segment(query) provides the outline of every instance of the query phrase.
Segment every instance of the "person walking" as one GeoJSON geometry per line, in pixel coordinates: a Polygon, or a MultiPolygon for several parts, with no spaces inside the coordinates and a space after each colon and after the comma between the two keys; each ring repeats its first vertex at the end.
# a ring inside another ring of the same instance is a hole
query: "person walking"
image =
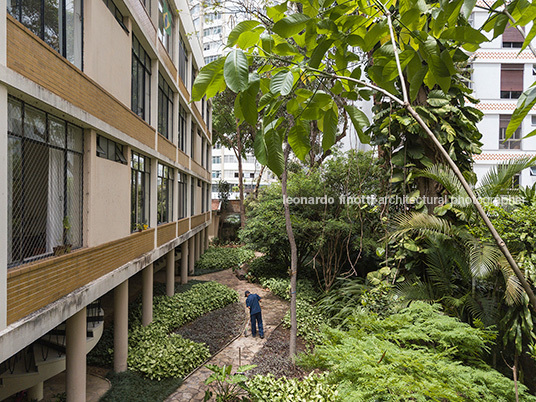
{"type": "Polygon", "coordinates": [[[251,328],[253,337],[256,337],[257,324],[260,337],[262,340],[264,337],[263,324],[262,320],[262,316],[260,304],[261,297],[256,294],[252,294],[248,291],[245,291],[246,303],[246,307],[250,309],[251,328]]]}

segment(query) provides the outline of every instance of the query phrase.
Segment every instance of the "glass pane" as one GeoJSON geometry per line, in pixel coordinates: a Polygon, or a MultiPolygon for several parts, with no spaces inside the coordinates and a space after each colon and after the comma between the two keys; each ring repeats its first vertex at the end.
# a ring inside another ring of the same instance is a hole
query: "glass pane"
{"type": "Polygon", "coordinates": [[[81,8],[81,0],[65,0],[65,25],[66,29],[65,36],[65,49],[66,53],[64,56],[72,63],[80,69],[82,66],[82,31],[81,8]]]}
{"type": "Polygon", "coordinates": [[[8,104],[8,132],[13,135],[22,136],[22,111],[21,102],[13,99],[9,99],[8,104]]]}
{"type": "Polygon", "coordinates": [[[65,148],[65,122],[61,120],[54,117],[49,116],[49,122],[48,120],[49,128],[49,138],[50,144],[60,147],[65,148]]]}
{"type": "Polygon", "coordinates": [[[82,155],[68,152],[67,177],[67,217],[69,218],[63,221],[63,226],[68,244],[72,244],[73,247],[82,247],[82,159],[82,155]]]}
{"type": "Polygon", "coordinates": [[[68,149],[79,152],[83,152],[83,132],[81,128],[69,124],[68,126],[67,139],[67,143],[68,149]]]}
{"type": "Polygon", "coordinates": [[[24,128],[24,133],[25,137],[33,139],[40,141],[46,141],[46,117],[45,113],[30,106],[25,105],[24,128]]]}
{"type": "Polygon", "coordinates": [[[20,247],[22,236],[22,140],[19,138],[10,137],[8,139],[8,221],[7,226],[8,226],[7,260],[8,264],[15,262],[21,259],[21,247],[20,247]]]}
{"type": "MultiPolygon", "coordinates": [[[[66,244],[68,232],[64,228],[68,222],[66,220],[64,226],[65,209],[64,197],[65,183],[65,151],[51,148],[48,148],[48,171],[45,170],[46,180],[41,179],[45,184],[46,197],[47,203],[41,209],[41,211],[46,211],[46,252],[52,252],[54,247],[66,244]]],[[[42,196],[37,197],[42,199],[42,196]]]]}
{"type": "Polygon", "coordinates": [[[44,23],[44,41],[57,51],[61,53],[63,49],[60,48],[60,30],[61,12],[58,0],[48,0],[44,2],[44,10],[45,14],[44,23]]]}
{"type": "Polygon", "coordinates": [[[22,5],[22,9],[21,22],[27,27],[35,34],[41,38],[42,19],[41,14],[41,1],[24,1],[22,5]]]}

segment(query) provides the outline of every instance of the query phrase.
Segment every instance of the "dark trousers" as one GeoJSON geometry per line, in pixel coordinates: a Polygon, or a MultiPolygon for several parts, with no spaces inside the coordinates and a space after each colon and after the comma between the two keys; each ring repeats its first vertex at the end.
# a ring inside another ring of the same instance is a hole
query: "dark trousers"
{"type": "Polygon", "coordinates": [[[258,328],[260,336],[264,336],[263,325],[261,312],[257,312],[259,313],[252,314],[250,315],[251,321],[251,326],[252,336],[255,337],[256,335],[256,324],[258,324],[258,328]]]}

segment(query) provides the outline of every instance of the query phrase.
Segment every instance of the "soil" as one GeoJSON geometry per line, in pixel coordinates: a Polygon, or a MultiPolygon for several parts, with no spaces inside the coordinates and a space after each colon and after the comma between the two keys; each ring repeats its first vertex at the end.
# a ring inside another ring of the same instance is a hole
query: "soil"
{"type": "Polygon", "coordinates": [[[236,302],[220,309],[211,312],[178,329],[176,332],[185,338],[200,343],[206,343],[212,356],[236,336],[243,331],[246,318],[245,311],[243,303],[236,302]]]}
{"type": "MultiPolygon", "coordinates": [[[[264,375],[271,373],[277,378],[284,376],[291,378],[302,378],[308,375],[310,371],[306,370],[291,363],[289,356],[289,348],[290,330],[280,325],[271,334],[263,348],[255,355],[251,364],[257,365],[257,367],[247,372],[249,377],[259,374],[264,375]]],[[[302,339],[298,337],[296,347],[298,353],[306,352],[310,349],[302,339]]]]}

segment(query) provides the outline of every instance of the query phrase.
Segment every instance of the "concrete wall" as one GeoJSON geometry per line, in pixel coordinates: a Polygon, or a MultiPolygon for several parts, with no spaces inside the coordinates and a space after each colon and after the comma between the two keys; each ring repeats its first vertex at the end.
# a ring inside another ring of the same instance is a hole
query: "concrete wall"
{"type": "Polygon", "coordinates": [[[499,63],[475,63],[473,76],[475,96],[482,100],[491,99],[500,99],[500,93],[501,67],[499,63]],[[494,84],[490,86],[490,82],[494,84]]]}
{"type": "Polygon", "coordinates": [[[119,24],[103,1],[84,1],[84,72],[122,102],[129,107],[131,98],[131,57],[132,41],[130,35],[119,24]]]}

